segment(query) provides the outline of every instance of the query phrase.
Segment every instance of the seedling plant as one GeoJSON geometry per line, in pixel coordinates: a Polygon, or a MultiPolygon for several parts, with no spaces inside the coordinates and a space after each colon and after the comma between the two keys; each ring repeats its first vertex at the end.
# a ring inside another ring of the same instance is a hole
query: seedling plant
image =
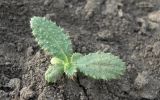
{"type": "Polygon", "coordinates": [[[32,30],[33,35],[34,35],[36,40],[42,49],[46,51],[51,55],[53,56],[50,62],[52,63],[48,66],[47,72],[46,70],[45,75],[45,80],[50,83],[54,83],[55,82],[65,73],[69,78],[72,78],[77,75],[75,74],[79,71],[90,77],[94,78],[95,79],[100,79],[107,80],[119,78],[124,72],[125,70],[125,63],[117,56],[112,55],[114,54],[101,52],[90,53],[86,55],[82,55],[81,53],[73,53],[72,44],[68,34],[64,32],[63,28],[60,27],[56,25],[56,23],[49,20],[43,17],[32,17],[30,23],[32,30]]]}

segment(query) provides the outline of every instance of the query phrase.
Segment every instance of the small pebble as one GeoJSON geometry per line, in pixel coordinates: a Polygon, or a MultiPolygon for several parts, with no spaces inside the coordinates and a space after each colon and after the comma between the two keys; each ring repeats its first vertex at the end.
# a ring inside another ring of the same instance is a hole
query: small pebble
{"type": "Polygon", "coordinates": [[[52,0],[45,0],[44,2],[44,6],[49,6],[47,5],[51,4],[52,0]]]}
{"type": "Polygon", "coordinates": [[[156,56],[160,55],[160,41],[157,42],[156,41],[153,45],[153,49],[152,51],[156,56]]]}
{"type": "Polygon", "coordinates": [[[12,89],[20,89],[20,81],[21,83],[20,79],[16,78],[12,78],[14,79],[11,79],[7,85],[7,87],[10,87],[12,89]]]}
{"type": "Polygon", "coordinates": [[[35,92],[28,87],[25,87],[21,89],[20,94],[20,100],[30,100],[35,96],[35,92]]]}
{"type": "Polygon", "coordinates": [[[152,12],[148,14],[148,19],[154,22],[160,23],[160,10],[158,11],[152,12]]]}
{"type": "Polygon", "coordinates": [[[48,13],[50,14],[46,14],[45,17],[48,19],[52,19],[52,18],[56,19],[56,17],[57,17],[55,13],[48,13]]]}
{"type": "Polygon", "coordinates": [[[27,52],[27,56],[31,56],[33,53],[34,52],[33,47],[28,47],[27,52]]]}
{"type": "Polygon", "coordinates": [[[101,32],[96,33],[98,34],[98,38],[103,40],[107,40],[115,38],[114,37],[113,33],[109,32],[111,31],[105,30],[101,32]]]}
{"type": "Polygon", "coordinates": [[[138,73],[138,74],[137,78],[136,78],[134,83],[136,87],[136,88],[140,89],[143,88],[147,83],[148,85],[148,77],[147,79],[148,75],[148,72],[141,72],[143,73],[138,73]]]}

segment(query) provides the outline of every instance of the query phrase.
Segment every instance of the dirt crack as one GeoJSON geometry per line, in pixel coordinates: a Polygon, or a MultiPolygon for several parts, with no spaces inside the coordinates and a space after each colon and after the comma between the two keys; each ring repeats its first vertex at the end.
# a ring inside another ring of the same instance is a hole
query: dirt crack
{"type": "Polygon", "coordinates": [[[80,82],[80,80],[78,76],[77,77],[77,84],[78,84],[80,88],[82,88],[83,91],[85,96],[86,96],[87,100],[89,100],[89,96],[88,95],[87,90],[80,82]]]}

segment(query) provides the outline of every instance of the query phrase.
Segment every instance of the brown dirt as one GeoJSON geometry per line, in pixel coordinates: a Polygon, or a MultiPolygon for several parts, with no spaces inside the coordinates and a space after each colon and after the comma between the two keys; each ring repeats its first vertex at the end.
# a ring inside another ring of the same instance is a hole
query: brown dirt
{"type": "Polygon", "coordinates": [[[160,100],[160,34],[160,20],[158,15],[160,15],[160,0],[1,0],[0,3],[0,100],[160,100]],[[78,74],[78,82],[68,79],[65,76],[55,84],[47,84],[44,79],[44,73],[50,60],[50,56],[43,52],[35,41],[30,28],[29,23],[31,16],[44,16],[49,18],[65,29],[65,31],[69,33],[72,40],[74,51],[86,54],[90,52],[94,52],[100,50],[106,52],[111,52],[116,55],[121,57],[126,63],[127,69],[125,75],[120,79],[107,81],[91,79],[85,76],[78,74]]]}

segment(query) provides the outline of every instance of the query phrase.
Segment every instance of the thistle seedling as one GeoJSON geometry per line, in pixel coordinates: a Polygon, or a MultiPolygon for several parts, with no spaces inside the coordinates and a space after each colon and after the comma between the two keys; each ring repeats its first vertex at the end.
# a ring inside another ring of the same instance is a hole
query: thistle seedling
{"type": "Polygon", "coordinates": [[[69,38],[68,34],[65,34],[64,30],[53,22],[43,17],[33,17],[30,22],[32,30],[33,35],[34,35],[36,40],[42,49],[43,49],[49,53],[49,54],[54,57],[51,59],[51,63],[48,67],[47,71],[45,73],[45,80],[50,83],[56,82],[63,74],[64,72],[69,78],[73,78],[76,74],[78,70],[79,71],[90,77],[94,78],[95,79],[102,79],[104,80],[115,79],[119,77],[124,73],[125,69],[125,63],[118,57],[110,53],[98,52],[94,53],[90,53],[87,55],[83,55],[79,53],[73,53],[71,40],[69,38]]]}

